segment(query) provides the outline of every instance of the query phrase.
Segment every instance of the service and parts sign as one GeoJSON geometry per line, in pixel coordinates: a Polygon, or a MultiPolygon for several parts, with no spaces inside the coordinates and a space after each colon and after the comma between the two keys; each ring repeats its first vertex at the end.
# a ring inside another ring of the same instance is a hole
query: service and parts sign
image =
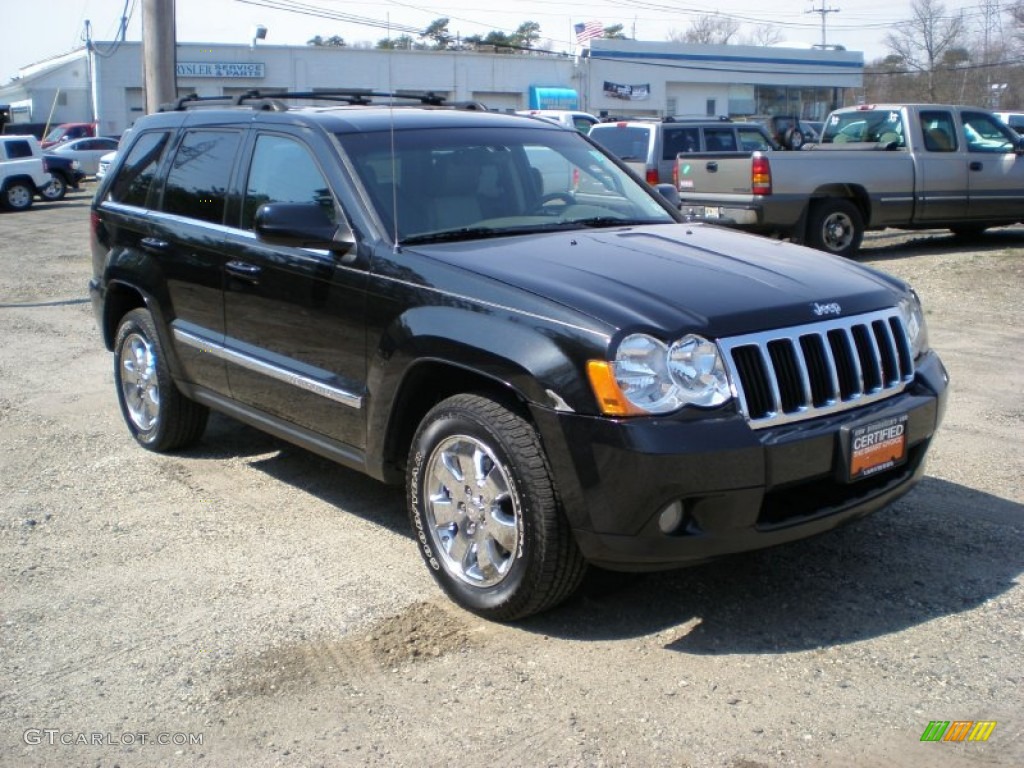
{"type": "Polygon", "coordinates": [[[852,481],[870,476],[903,463],[907,457],[907,436],[906,431],[908,416],[903,414],[850,428],[848,437],[849,452],[848,477],[852,481]]]}

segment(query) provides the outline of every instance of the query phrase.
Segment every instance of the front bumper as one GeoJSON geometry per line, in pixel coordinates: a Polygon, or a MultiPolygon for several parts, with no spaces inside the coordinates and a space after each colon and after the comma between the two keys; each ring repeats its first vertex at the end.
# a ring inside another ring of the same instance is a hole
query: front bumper
{"type": "Polygon", "coordinates": [[[914,382],[901,394],[865,407],[822,418],[758,431],[751,430],[742,416],[731,412],[695,420],[649,418],[617,420],[546,411],[536,413],[561,498],[583,555],[594,564],[618,570],[660,570],[696,563],[724,555],[767,547],[815,535],[879,509],[909,491],[923,474],[926,451],[943,415],[948,378],[939,358],[931,353],[920,362],[914,382]],[[844,426],[906,415],[907,462],[857,481],[846,482],[841,433],[844,426]],[[677,499],[684,509],[683,522],[667,535],[659,526],[659,511],[677,499]]]}

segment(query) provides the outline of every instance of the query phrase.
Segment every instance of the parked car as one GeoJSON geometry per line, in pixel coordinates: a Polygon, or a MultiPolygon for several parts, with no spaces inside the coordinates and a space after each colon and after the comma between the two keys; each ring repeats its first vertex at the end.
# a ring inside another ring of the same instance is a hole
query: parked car
{"type": "Polygon", "coordinates": [[[1005,124],[1019,133],[1024,134],[1024,113],[1012,112],[995,112],[996,116],[1000,118],[1005,124]]]}
{"type": "Polygon", "coordinates": [[[41,145],[43,149],[48,149],[57,145],[80,138],[93,137],[97,136],[97,127],[95,123],[77,122],[70,122],[61,124],[53,128],[42,138],[41,145]]]}
{"type": "Polygon", "coordinates": [[[675,207],[578,131],[514,115],[396,104],[395,94],[347,93],[352,106],[280,108],[289,98],[307,103],[306,93],[248,94],[231,107],[203,97],[141,118],[91,201],[91,296],[103,343],[112,352],[113,386],[128,431],[142,448],[178,451],[201,440],[211,408],[385,482],[404,484],[410,527],[426,568],[453,600],[486,618],[510,621],[550,608],[576,591],[590,563],[620,570],[666,569],[804,538],[871,513],[902,496],[923,477],[926,453],[943,415],[948,376],[928,342],[923,308],[907,283],[873,269],[729,229],[686,223],[675,207]],[[547,176],[532,163],[543,156],[547,176]]]}
{"type": "Polygon", "coordinates": [[[82,170],[86,176],[95,176],[102,156],[117,149],[118,139],[103,137],[88,137],[86,138],[74,139],[49,148],[48,152],[67,156],[79,160],[82,170]]]}
{"type": "Polygon", "coordinates": [[[77,189],[85,176],[79,160],[62,154],[52,153],[43,153],[43,169],[50,174],[50,181],[38,190],[40,197],[48,201],[54,201],[63,199],[68,189],[77,189]]]}
{"type": "Polygon", "coordinates": [[[95,177],[97,181],[101,180],[105,177],[116,157],[118,151],[114,150],[103,155],[99,160],[95,177]]]}
{"type": "Polygon", "coordinates": [[[667,118],[663,121],[647,120],[630,120],[598,123],[589,132],[590,138],[624,161],[650,184],[671,183],[674,177],[677,155],[684,152],[735,152],[766,151],[777,147],[763,126],[755,123],[734,122],[726,118],[667,118]]]}
{"type": "Polygon", "coordinates": [[[52,175],[44,169],[43,152],[36,137],[32,135],[0,135],[0,208],[15,211],[28,210],[32,205],[35,197],[52,182],[52,175]]]}
{"type": "Polygon", "coordinates": [[[517,114],[526,115],[551,121],[568,128],[573,128],[587,135],[592,127],[599,123],[599,119],[595,116],[585,112],[569,110],[536,109],[530,110],[518,111],[517,114]]]}

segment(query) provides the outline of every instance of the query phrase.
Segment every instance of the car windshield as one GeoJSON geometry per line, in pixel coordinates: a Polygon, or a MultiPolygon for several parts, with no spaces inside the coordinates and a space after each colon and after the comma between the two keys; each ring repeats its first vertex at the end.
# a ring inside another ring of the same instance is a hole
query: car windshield
{"type": "Polygon", "coordinates": [[[424,129],[389,132],[342,133],[338,136],[379,216],[398,243],[430,242],[521,234],[530,232],[672,222],[673,218],[657,197],[576,132],[556,129],[475,127],[470,129],[424,129]]]}

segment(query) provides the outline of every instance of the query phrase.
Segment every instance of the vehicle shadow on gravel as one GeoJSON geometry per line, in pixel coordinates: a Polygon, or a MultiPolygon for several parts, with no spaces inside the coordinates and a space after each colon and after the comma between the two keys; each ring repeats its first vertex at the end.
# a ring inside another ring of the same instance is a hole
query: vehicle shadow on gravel
{"type": "Polygon", "coordinates": [[[862,246],[855,259],[859,261],[877,261],[896,260],[918,256],[925,252],[931,255],[957,254],[969,249],[972,253],[1024,248],[1024,227],[1014,226],[990,229],[979,235],[959,237],[954,235],[948,230],[930,230],[918,232],[910,232],[898,230],[886,230],[876,233],[868,233],[865,237],[862,246]]]}
{"type": "Polygon", "coordinates": [[[412,534],[401,487],[390,486],[256,429],[213,412],[202,441],[194,448],[182,454],[182,458],[205,460],[241,459],[251,467],[281,482],[310,494],[338,509],[338,514],[354,514],[412,539],[412,534]]]}
{"type": "Polygon", "coordinates": [[[665,648],[691,654],[785,653],[851,643],[892,633],[947,615],[971,610],[1009,590],[1024,568],[1024,506],[940,479],[926,478],[909,496],[866,519],[814,539],[687,569],[623,579],[620,574],[605,574],[570,603],[523,623],[524,630],[576,640],[622,639],[658,633],[679,635],[666,641],[665,648]]]}

